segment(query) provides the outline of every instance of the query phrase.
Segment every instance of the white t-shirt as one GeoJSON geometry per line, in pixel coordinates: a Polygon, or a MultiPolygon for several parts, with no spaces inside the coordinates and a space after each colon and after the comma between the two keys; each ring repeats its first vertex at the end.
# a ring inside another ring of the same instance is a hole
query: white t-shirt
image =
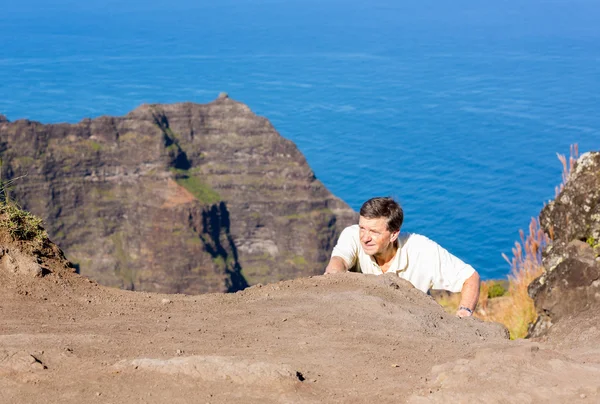
{"type": "MultiPolygon", "coordinates": [[[[400,277],[410,282],[418,289],[426,293],[431,289],[441,289],[453,292],[460,292],[464,283],[475,271],[472,267],[453,255],[433,241],[422,235],[407,233],[400,233],[398,240],[398,249],[387,273],[395,273],[400,277]]],[[[350,268],[366,274],[382,275],[383,273],[379,266],[373,258],[365,253],[360,242],[358,225],[353,225],[343,229],[337,244],[333,250],[332,255],[343,259],[350,268]]]]}

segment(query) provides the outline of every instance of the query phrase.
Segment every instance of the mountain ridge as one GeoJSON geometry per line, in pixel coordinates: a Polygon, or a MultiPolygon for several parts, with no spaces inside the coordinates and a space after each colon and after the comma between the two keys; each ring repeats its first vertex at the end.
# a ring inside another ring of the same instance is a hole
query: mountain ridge
{"type": "Polygon", "coordinates": [[[69,259],[77,265],[81,273],[106,285],[146,291],[196,293],[239,290],[250,284],[271,282],[322,272],[333,244],[342,228],[353,221],[357,215],[345,203],[331,194],[318,180],[293,142],[281,137],[267,119],[253,114],[249,107],[222,94],[212,103],[144,104],[122,117],[103,116],[93,119],[86,118],[75,124],[45,124],[27,120],[0,123],[0,157],[3,161],[2,177],[6,182],[15,178],[10,195],[26,209],[43,218],[51,238],[64,249],[69,259]]]}

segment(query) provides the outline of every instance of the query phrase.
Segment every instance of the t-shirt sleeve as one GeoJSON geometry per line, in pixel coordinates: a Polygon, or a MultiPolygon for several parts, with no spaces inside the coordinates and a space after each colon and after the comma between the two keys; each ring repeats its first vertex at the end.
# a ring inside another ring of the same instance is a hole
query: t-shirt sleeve
{"type": "Polygon", "coordinates": [[[434,256],[433,264],[437,264],[434,272],[434,276],[432,288],[446,290],[452,292],[460,292],[465,281],[475,273],[475,269],[461,260],[433,241],[428,240],[432,245],[432,252],[434,256]]]}
{"type": "Polygon", "coordinates": [[[358,254],[358,230],[357,226],[349,226],[342,231],[337,243],[332,252],[332,257],[340,257],[345,261],[349,269],[355,265],[358,254]]]}

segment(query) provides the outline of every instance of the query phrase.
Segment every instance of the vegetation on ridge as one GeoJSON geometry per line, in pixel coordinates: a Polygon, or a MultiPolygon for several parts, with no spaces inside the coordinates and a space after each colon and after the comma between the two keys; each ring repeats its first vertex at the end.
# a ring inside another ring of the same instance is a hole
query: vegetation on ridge
{"type": "Polygon", "coordinates": [[[47,234],[45,230],[42,226],[42,219],[34,215],[27,211],[21,209],[15,202],[10,200],[8,193],[10,185],[14,180],[4,182],[0,179],[0,228],[6,229],[11,236],[13,240],[30,241],[42,242],[48,238],[47,234]]]}
{"type": "Polygon", "coordinates": [[[46,231],[42,228],[42,219],[30,213],[19,208],[16,204],[9,202],[0,202],[0,227],[7,229],[13,240],[34,241],[43,242],[47,237],[46,231]]]}

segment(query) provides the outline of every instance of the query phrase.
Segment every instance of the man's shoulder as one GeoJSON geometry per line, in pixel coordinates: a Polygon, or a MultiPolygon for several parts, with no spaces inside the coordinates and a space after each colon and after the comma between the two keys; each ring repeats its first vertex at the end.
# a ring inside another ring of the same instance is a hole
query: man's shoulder
{"type": "Polygon", "coordinates": [[[400,241],[402,242],[402,245],[408,249],[422,249],[435,248],[439,245],[436,242],[423,235],[415,233],[401,233],[399,236],[400,241]]]}
{"type": "Polygon", "coordinates": [[[343,229],[340,235],[338,240],[338,244],[355,243],[357,243],[359,239],[359,226],[356,224],[347,227],[343,229]]]}
{"type": "Polygon", "coordinates": [[[354,225],[347,226],[342,232],[344,233],[353,234],[358,234],[359,232],[359,226],[358,224],[354,224],[354,225]]]}

